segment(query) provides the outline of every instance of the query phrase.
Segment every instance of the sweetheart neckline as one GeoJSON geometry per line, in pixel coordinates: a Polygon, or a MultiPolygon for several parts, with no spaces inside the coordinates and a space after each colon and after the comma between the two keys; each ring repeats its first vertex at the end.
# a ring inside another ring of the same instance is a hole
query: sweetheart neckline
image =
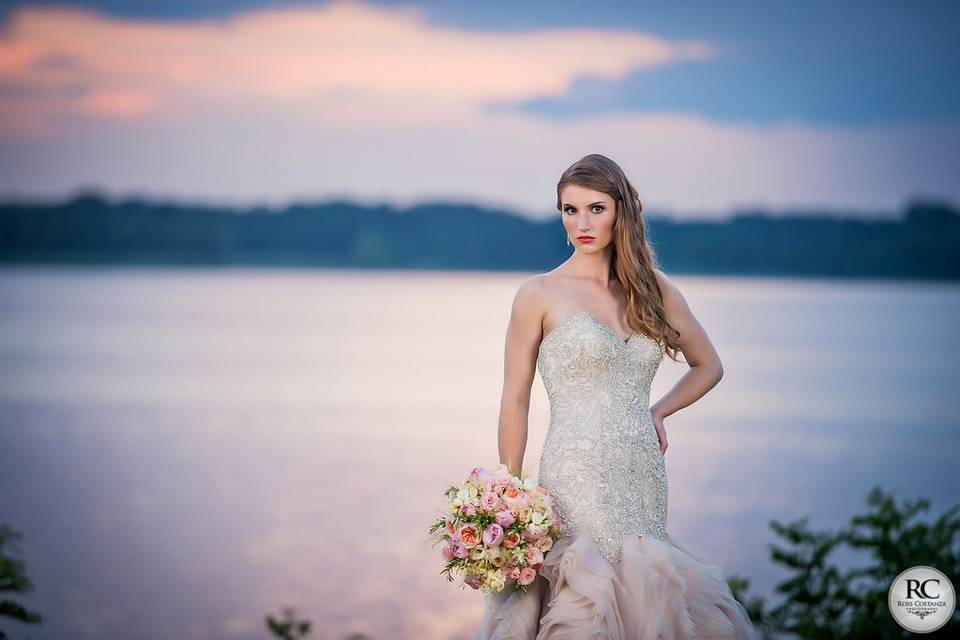
{"type": "Polygon", "coordinates": [[[591,312],[587,310],[582,310],[569,314],[564,318],[549,332],[542,338],[540,344],[541,348],[546,341],[565,325],[570,320],[575,317],[582,315],[588,316],[596,325],[605,330],[610,334],[617,339],[621,346],[628,346],[635,337],[641,333],[635,330],[627,339],[623,339],[618,333],[606,324],[601,321],[591,312]]]}

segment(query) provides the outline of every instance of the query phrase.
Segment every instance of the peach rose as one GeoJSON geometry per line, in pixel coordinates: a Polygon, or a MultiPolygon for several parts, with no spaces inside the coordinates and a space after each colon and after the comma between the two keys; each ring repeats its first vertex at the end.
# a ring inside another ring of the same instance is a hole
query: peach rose
{"type": "Polygon", "coordinates": [[[537,547],[542,553],[546,553],[551,549],[553,545],[553,539],[549,536],[544,536],[540,538],[535,542],[537,547]]]}
{"type": "Polygon", "coordinates": [[[502,543],[503,546],[509,549],[513,549],[519,544],[521,539],[520,534],[516,533],[512,533],[504,536],[502,543]]]}
{"type": "Polygon", "coordinates": [[[464,524],[460,529],[458,533],[460,539],[463,545],[468,548],[472,548],[481,542],[481,535],[476,526],[472,524],[464,524]]]}

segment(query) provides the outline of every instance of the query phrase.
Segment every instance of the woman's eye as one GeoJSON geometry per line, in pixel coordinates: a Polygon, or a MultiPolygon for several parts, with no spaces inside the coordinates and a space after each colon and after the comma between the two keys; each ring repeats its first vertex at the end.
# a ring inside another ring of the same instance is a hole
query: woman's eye
{"type": "MultiPolygon", "coordinates": [[[[605,211],[605,207],[601,205],[597,205],[592,208],[595,213],[601,213],[605,211]]],[[[564,210],[565,213],[571,214],[575,213],[575,209],[569,208],[564,210]]]]}

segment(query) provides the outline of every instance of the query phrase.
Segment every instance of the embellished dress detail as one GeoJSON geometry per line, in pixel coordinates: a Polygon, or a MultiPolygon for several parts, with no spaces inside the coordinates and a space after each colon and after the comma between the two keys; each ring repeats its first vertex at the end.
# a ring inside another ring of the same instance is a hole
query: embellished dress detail
{"type": "Polygon", "coordinates": [[[542,339],[536,363],[550,402],[550,421],[540,460],[538,482],[552,494],[556,513],[567,535],[553,545],[528,593],[485,594],[485,612],[476,640],[639,639],[754,638],[753,627],[742,605],[734,599],[718,567],[706,564],[666,532],[668,487],[666,469],[649,406],[651,384],[665,354],[660,343],[637,331],[626,340],[586,310],[567,316],[542,339]]]}

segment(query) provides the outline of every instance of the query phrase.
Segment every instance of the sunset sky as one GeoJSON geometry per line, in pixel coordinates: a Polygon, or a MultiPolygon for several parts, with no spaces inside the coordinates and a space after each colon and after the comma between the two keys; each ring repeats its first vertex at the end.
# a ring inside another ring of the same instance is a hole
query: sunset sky
{"type": "Polygon", "coordinates": [[[561,171],[585,153],[602,152],[622,164],[649,209],[680,216],[725,216],[741,208],[764,207],[776,213],[811,208],[892,216],[913,196],[960,200],[960,89],[955,68],[960,57],[960,2],[785,2],[589,3],[560,1],[531,3],[181,1],[149,2],[0,3],[0,198],[56,199],[95,185],[116,196],[138,195],[178,201],[248,205],[337,198],[403,206],[436,199],[503,206],[537,218],[554,214],[554,189],[561,171]]]}

